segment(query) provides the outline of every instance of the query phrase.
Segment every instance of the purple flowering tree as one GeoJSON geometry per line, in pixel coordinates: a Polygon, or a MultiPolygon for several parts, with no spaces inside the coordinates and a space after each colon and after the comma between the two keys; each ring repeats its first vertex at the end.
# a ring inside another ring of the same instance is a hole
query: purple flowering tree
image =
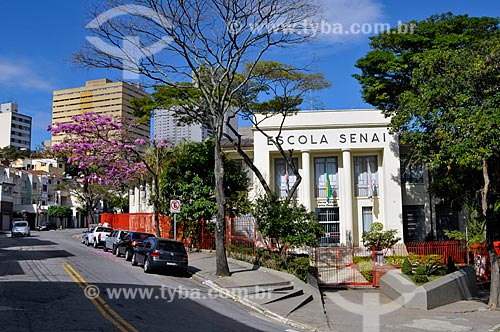
{"type": "Polygon", "coordinates": [[[87,224],[95,224],[93,211],[98,201],[102,198],[103,192],[102,187],[109,188],[126,185],[144,176],[147,172],[147,168],[140,156],[138,145],[128,142],[127,131],[123,125],[117,122],[110,116],[90,112],[72,117],[73,123],[57,123],[53,126],[48,127],[57,141],[52,147],[53,154],[67,158],[68,164],[78,169],[78,176],[76,180],[79,185],[72,188],[79,188],[80,195],[78,195],[83,202],[87,213],[87,224]]]}

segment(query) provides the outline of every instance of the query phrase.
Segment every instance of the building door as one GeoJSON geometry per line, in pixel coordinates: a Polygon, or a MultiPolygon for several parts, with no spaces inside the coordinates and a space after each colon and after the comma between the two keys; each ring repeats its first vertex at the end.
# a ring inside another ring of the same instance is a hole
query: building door
{"type": "Polygon", "coordinates": [[[337,206],[332,208],[317,208],[316,212],[319,223],[323,226],[324,232],[321,237],[319,241],[319,246],[328,246],[340,244],[340,230],[339,209],[337,206]]]}
{"type": "Polygon", "coordinates": [[[425,227],[425,222],[424,205],[404,205],[402,210],[403,214],[403,224],[404,242],[420,242],[424,241],[426,236],[425,227]]]}

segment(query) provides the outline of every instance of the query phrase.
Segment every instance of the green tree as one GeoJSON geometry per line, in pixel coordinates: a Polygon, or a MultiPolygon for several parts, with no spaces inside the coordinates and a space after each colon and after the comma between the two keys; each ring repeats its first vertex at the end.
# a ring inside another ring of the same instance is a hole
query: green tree
{"type": "MultiPolygon", "coordinates": [[[[160,178],[161,188],[161,203],[160,211],[164,214],[169,214],[169,202],[172,198],[181,200],[181,211],[178,216],[184,224],[184,234],[196,240],[201,231],[200,219],[211,220],[217,211],[217,205],[214,193],[215,178],[213,170],[215,159],[213,152],[215,142],[209,139],[202,142],[185,142],[171,149],[170,156],[167,160],[160,178]]],[[[248,186],[248,180],[245,172],[232,160],[224,159],[225,176],[224,181],[225,194],[227,198],[226,209],[230,211],[245,213],[249,210],[247,198],[248,186]]]]}
{"type": "Polygon", "coordinates": [[[286,253],[287,243],[293,247],[308,246],[316,246],[319,237],[322,231],[322,227],[316,219],[314,213],[310,212],[302,205],[297,205],[295,200],[291,201],[283,200],[274,195],[263,195],[256,199],[253,208],[252,214],[257,222],[258,228],[264,237],[271,240],[278,247],[280,254],[284,257],[286,253]]]}
{"type": "Polygon", "coordinates": [[[48,209],[48,215],[51,216],[55,217],[60,219],[61,223],[61,226],[64,218],[70,218],[72,215],[72,211],[71,207],[67,206],[49,206],[48,209]]]}
{"type": "Polygon", "coordinates": [[[30,155],[30,151],[28,150],[21,150],[11,145],[0,148],[0,163],[8,165],[12,162],[20,158],[22,158],[26,157],[30,155]]]}
{"type": "Polygon", "coordinates": [[[371,49],[356,65],[362,73],[354,75],[361,83],[365,100],[380,109],[391,118],[392,130],[400,134],[401,142],[410,144],[419,160],[432,167],[462,167],[480,170],[482,174],[481,203],[483,217],[486,222],[487,245],[492,266],[492,274],[489,304],[492,308],[500,308],[500,278],[498,257],[493,247],[493,241],[498,235],[499,226],[498,219],[500,183],[500,115],[498,111],[500,104],[500,19],[485,17],[477,18],[444,14],[418,22],[413,22],[413,34],[399,34],[394,30],[371,38],[371,49]]]}

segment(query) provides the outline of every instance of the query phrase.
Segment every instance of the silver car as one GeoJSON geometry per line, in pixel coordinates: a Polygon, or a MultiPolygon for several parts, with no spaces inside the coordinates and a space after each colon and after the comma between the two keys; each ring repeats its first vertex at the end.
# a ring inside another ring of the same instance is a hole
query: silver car
{"type": "Polygon", "coordinates": [[[12,227],[11,233],[11,237],[24,236],[30,236],[30,227],[27,221],[15,221],[12,227]]]}

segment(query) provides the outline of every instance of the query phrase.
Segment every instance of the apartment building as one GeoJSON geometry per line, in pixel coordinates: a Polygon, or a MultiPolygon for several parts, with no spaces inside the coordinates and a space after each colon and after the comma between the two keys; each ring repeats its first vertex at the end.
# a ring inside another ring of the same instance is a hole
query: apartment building
{"type": "MultiPolygon", "coordinates": [[[[136,119],[133,115],[133,110],[130,103],[130,99],[146,96],[147,94],[144,90],[137,86],[126,82],[113,82],[106,78],[95,80],[87,81],[83,87],[79,87],[54,91],[53,96],[52,124],[59,123],[71,123],[73,116],[91,112],[113,116],[118,121],[129,124],[134,123],[136,119]]],[[[148,140],[150,136],[150,123],[135,126],[129,131],[132,139],[141,138],[148,140]]],[[[52,144],[62,141],[65,137],[62,135],[52,136],[52,144]]]]}
{"type": "Polygon", "coordinates": [[[18,113],[18,104],[10,102],[8,103],[2,103],[0,106],[0,126],[2,129],[0,132],[0,148],[8,146],[12,146],[21,149],[25,149],[29,150],[31,145],[31,139],[32,117],[18,113]]]}

